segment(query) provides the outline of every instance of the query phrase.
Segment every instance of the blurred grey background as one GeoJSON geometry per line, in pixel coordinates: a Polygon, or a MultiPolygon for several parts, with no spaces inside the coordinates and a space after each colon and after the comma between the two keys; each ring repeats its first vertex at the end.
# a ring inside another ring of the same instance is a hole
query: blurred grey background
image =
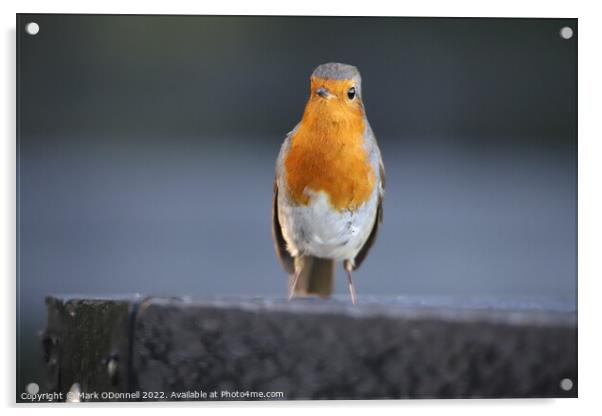
{"type": "MultiPolygon", "coordinates": [[[[18,15],[18,301],[18,386],[41,379],[42,360],[38,333],[45,325],[44,296],[52,293],[192,295],[196,296],[228,294],[284,296],[287,278],[274,257],[269,229],[274,161],[284,136],[300,119],[308,93],[310,72],[320,63],[336,61],[354,64],[362,71],[367,114],[380,143],[387,172],[385,223],[377,243],[355,278],[359,294],[470,296],[560,299],[570,305],[576,304],[577,19],[487,19],[36,15],[18,15]],[[33,20],[41,26],[37,36],[24,34],[24,25],[33,20]],[[568,41],[558,35],[561,27],[572,26],[576,35],[568,41]]],[[[346,293],[340,270],[336,292],[346,293]]]]}

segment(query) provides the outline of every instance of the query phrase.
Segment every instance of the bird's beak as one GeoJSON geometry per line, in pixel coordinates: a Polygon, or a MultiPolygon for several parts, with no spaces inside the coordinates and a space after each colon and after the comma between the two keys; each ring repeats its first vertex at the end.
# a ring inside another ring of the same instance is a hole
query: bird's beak
{"type": "Polygon", "coordinates": [[[317,94],[322,98],[328,99],[333,98],[334,98],[334,96],[327,88],[323,87],[319,87],[316,91],[317,94]]]}

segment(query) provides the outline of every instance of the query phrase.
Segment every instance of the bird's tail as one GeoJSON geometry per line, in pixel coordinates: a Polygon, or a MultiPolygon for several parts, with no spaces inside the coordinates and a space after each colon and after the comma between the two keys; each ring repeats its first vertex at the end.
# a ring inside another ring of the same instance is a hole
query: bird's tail
{"type": "MultiPolygon", "coordinates": [[[[321,297],[326,297],[330,296],[333,290],[335,271],[335,264],[334,260],[321,258],[310,256],[300,256],[295,259],[295,271],[298,275],[295,286],[291,289],[294,296],[298,296],[317,295],[321,297]]],[[[292,275],[290,284],[293,284],[295,280],[295,275],[292,275]]]]}

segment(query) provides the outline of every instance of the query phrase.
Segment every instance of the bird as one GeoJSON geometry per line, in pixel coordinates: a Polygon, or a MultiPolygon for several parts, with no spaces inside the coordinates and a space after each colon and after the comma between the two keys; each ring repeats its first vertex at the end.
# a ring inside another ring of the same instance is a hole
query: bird
{"type": "Polygon", "coordinates": [[[341,63],[326,63],[318,66],[310,75],[310,93],[300,121],[286,136],[277,157],[273,190],[272,217],[272,234],[277,258],[289,276],[288,299],[299,296],[316,296],[326,298],[332,295],[336,264],[341,261],[346,274],[351,301],[355,306],[357,299],[352,273],[361,265],[375,241],[383,216],[385,172],[380,150],[368,120],[362,98],[361,74],[355,66],[341,63]]]}

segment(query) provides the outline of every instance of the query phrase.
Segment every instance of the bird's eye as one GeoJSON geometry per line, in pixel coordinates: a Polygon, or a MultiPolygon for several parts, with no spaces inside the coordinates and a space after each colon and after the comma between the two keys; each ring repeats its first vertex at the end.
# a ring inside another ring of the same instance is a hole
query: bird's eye
{"type": "Polygon", "coordinates": [[[347,94],[349,99],[352,100],[356,97],[355,96],[356,92],[354,87],[352,87],[348,90],[347,94]]]}

